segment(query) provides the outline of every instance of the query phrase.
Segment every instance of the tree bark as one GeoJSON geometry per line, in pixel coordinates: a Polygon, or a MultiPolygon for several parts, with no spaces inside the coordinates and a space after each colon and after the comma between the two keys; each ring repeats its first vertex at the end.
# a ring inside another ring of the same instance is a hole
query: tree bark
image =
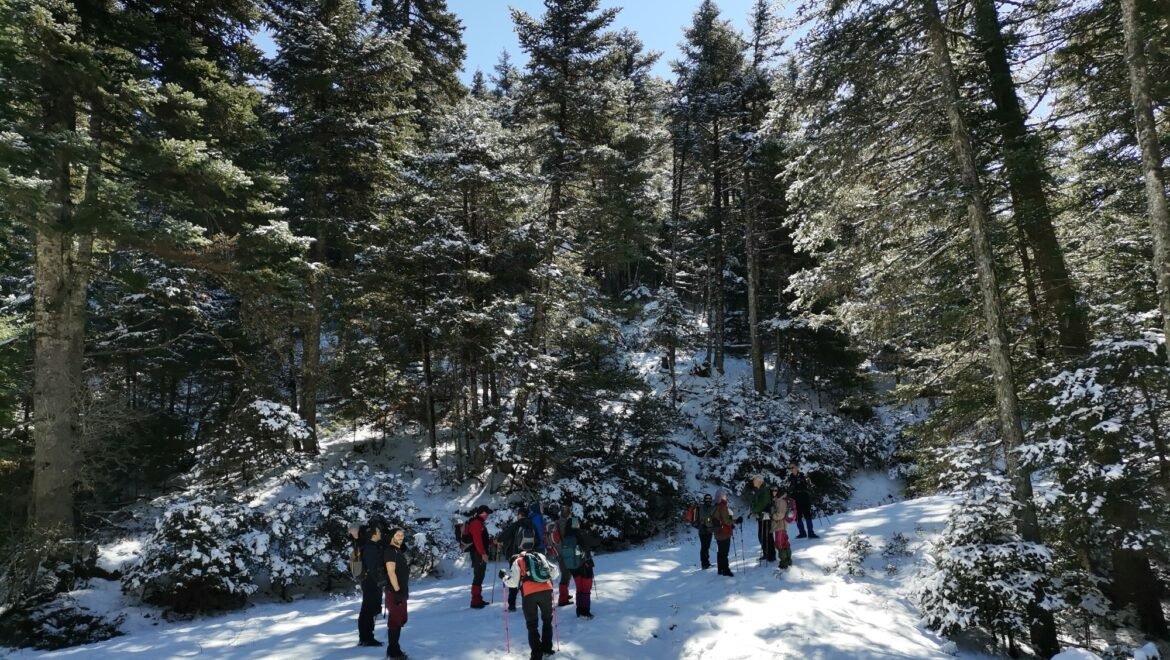
{"type": "Polygon", "coordinates": [[[422,340],[422,353],[425,390],[424,395],[425,414],[430,448],[430,459],[433,469],[438,469],[436,420],[434,388],[431,359],[431,349],[425,333],[422,340]]]}
{"type": "Polygon", "coordinates": [[[748,283],[748,307],[751,360],[754,387],[757,394],[766,395],[763,341],[759,327],[759,256],[757,250],[755,226],[755,211],[752,207],[750,176],[745,164],[743,175],[743,203],[745,227],[745,245],[747,261],[748,283]]]}
{"type": "MultiPolygon", "coordinates": [[[[961,99],[949,52],[946,35],[936,0],[920,0],[929,39],[930,54],[951,129],[952,145],[967,200],[968,221],[982,297],[999,420],[1004,442],[1004,454],[1008,475],[1013,485],[1017,505],[1015,527],[1025,542],[1042,543],[1033,496],[1030,470],[1021,463],[1016,450],[1024,441],[1006,324],[1003,315],[993,251],[989,237],[990,214],[984,194],[969,130],[960,108],[961,99]]],[[[1031,642],[1038,652],[1048,658],[1060,651],[1053,614],[1037,605],[1029,608],[1031,642]]]]}
{"type": "MultiPolygon", "coordinates": [[[[1137,140],[1142,154],[1143,177],[1150,217],[1151,234],[1154,240],[1154,255],[1153,270],[1156,280],[1159,303],[1165,336],[1170,339],[1170,209],[1165,192],[1166,186],[1152,103],[1143,37],[1135,0],[1121,0],[1127,64],[1129,74],[1137,140]]],[[[1170,349],[1166,355],[1170,360],[1170,349]]]]}
{"type": "Polygon", "coordinates": [[[990,77],[992,97],[995,107],[994,115],[1003,141],[1004,163],[1015,220],[1031,245],[1033,258],[1039,275],[1042,295],[1048,309],[1055,315],[1061,352],[1068,357],[1082,356],[1088,349],[1090,335],[1084,310],[1079,304],[1052,221],[1052,215],[1045,188],[1045,171],[1041,146],[1038,139],[1027,127],[1026,118],[1020,104],[994,0],[976,0],[974,4],[975,26],[990,77]]]}
{"type": "Polygon", "coordinates": [[[726,260],[723,218],[724,206],[724,185],[721,158],[719,121],[717,116],[712,122],[713,144],[712,164],[713,170],[713,200],[715,225],[714,238],[718,247],[714,263],[713,294],[713,315],[714,369],[720,374],[724,373],[725,334],[724,293],[723,272],[726,260]]]}
{"type": "Polygon", "coordinates": [[[302,331],[303,341],[300,414],[312,431],[302,444],[305,452],[314,454],[318,453],[317,430],[317,402],[319,385],[321,328],[324,318],[323,312],[324,300],[323,281],[326,258],[326,238],[323,224],[318,219],[316,240],[314,244],[315,263],[309,277],[310,308],[302,331]]]}

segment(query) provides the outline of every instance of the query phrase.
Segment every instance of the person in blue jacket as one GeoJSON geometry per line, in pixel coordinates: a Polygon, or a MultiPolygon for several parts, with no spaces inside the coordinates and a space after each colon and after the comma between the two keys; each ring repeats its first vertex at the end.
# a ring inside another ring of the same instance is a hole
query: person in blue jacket
{"type": "Polygon", "coordinates": [[[543,554],[546,552],[545,535],[545,521],[541,509],[540,502],[532,502],[529,509],[529,518],[536,530],[535,543],[535,550],[543,554]]]}

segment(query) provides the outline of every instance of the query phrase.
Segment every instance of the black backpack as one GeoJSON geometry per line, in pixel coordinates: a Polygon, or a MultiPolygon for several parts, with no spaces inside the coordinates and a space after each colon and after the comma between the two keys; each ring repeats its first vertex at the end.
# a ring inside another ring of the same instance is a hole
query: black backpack
{"type": "Polygon", "coordinates": [[[456,536],[461,552],[470,552],[474,545],[474,540],[469,530],[470,524],[476,517],[472,515],[462,522],[456,522],[455,527],[456,536]]]}
{"type": "Polygon", "coordinates": [[[536,531],[535,526],[528,518],[520,520],[514,535],[514,548],[517,552],[521,550],[531,550],[536,548],[536,531]]]}

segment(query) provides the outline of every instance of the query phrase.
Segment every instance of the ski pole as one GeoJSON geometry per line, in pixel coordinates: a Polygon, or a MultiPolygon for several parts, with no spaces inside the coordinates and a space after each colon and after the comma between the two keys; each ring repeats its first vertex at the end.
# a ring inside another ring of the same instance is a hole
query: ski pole
{"type": "MultiPolygon", "coordinates": [[[[498,563],[498,553],[493,561],[492,566],[492,572],[494,575],[497,571],[498,563]]],[[[494,594],[496,586],[496,583],[493,579],[492,583],[491,602],[494,603],[494,594]]]]}

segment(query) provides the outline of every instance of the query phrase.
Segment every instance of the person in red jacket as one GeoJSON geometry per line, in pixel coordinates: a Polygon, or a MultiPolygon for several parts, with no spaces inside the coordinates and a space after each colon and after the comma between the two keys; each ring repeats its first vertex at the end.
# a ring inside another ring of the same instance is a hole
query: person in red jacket
{"type": "Polygon", "coordinates": [[[467,531],[472,540],[472,544],[468,551],[471,555],[473,570],[473,582],[471,588],[471,599],[470,608],[481,609],[489,604],[482,598],[482,585],[485,578],[488,559],[488,548],[490,540],[486,525],[486,519],[491,514],[492,510],[484,504],[477,508],[475,516],[471,518],[467,524],[467,531]]]}

